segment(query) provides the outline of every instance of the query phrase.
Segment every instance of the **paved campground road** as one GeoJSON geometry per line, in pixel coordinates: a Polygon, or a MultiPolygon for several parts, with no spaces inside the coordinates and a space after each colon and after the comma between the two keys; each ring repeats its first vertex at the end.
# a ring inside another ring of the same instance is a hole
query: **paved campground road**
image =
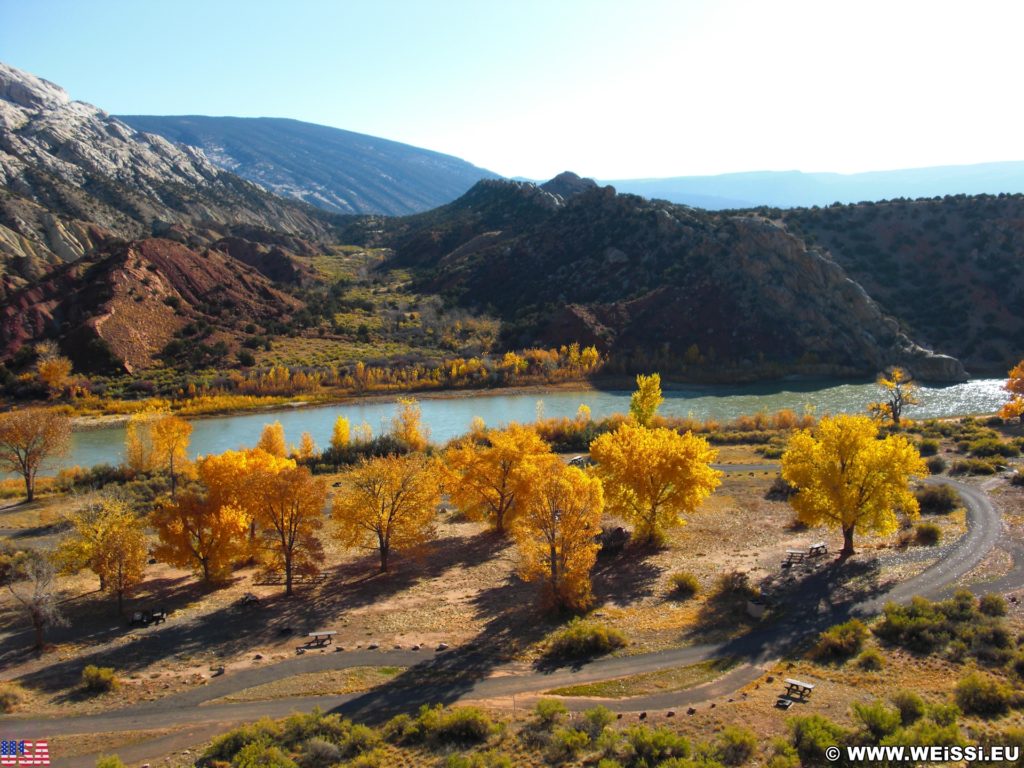
{"type": "MultiPolygon", "coordinates": [[[[524,663],[494,664],[483,648],[463,647],[437,652],[422,650],[312,652],[275,664],[253,668],[212,679],[201,687],[126,709],[95,715],[46,719],[12,716],[0,718],[4,732],[28,739],[87,733],[123,732],[193,725],[211,730],[268,716],[277,717],[318,707],[360,719],[378,720],[423,704],[531,696],[556,687],[663,670],[715,658],[734,657],[744,662],[716,682],[687,691],[599,702],[613,709],[628,711],[674,707],[730,693],[762,674],[759,666],[779,656],[795,642],[851,616],[876,614],[888,600],[905,601],[918,594],[934,599],[952,591],[969,572],[979,565],[998,542],[1004,529],[1001,519],[983,490],[944,478],[926,482],[948,482],[959,491],[967,509],[967,533],[945,551],[943,558],[914,577],[882,591],[859,603],[825,607],[812,614],[791,612],[771,624],[723,644],[689,646],[645,654],[597,659],[574,667],[543,669],[524,663]],[[409,668],[390,682],[361,694],[295,697],[253,702],[216,702],[212,701],[252,687],[304,673],[355,667],[387,665],[409,668]]],[[[116,750],[125,758],[141,760],[203,739],[190,730],[187,742],[170,736],[116,750]]],[[[1024,585],[1024,556],[1015,549],[1015,568],[998,583],[1003,590],[1024,585]]],[[[93,765],[94,756],[60,762],[70,768],[93,765]]],[[[596,701],[576,698],[566,701],[573,708],[591,707],[596,701]]],[[[773,464],[729,468],[734,471],[775,470],[773,464]]]]}

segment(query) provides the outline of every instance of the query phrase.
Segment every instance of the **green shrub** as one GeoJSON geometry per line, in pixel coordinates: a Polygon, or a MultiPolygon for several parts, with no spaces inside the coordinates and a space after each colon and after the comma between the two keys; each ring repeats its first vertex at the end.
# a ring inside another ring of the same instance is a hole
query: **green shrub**
{"type": "Polygon", "coordinates": [[[1012,443],[1005,443],[996,438],[983,438],[970,443],[968,447],[969,452],[974,456],[985,458],[994,456],[1011,457],[1015,457],[1020,456],[1020,449],[1012,443]]]}
{"type": "Polygon", "coordinates": [[[942,534],[941,527],[934,523],[926,522],[917,524],[915,528],[915,540],[918,545],[923,546],[937,546],[941,540],[942,534]]]}
{"type": "Polygon", "coordinates": [[[900,714],[901,722],[902,726],[908,726],[925,715],[926,711],[926,705],[923,699],[917,693],[910,691],[903,690],[895,693],[890,699],[900,714]]]}
{"type": "Polygon", "coordinates": [[[740,766],[746,763],[753,757],[757,750],[758,739],[754,733],[744,728],[730,725],[725,727],[719,737],[713,751],[715,756],[719,762],[726,766],[740,766]]]}
{"type": "Polygon", "coordinates": [[[344,764],[345,768],[384,768],[385,753],[379,749],[375,749],[371,751],[363,753],[352,759],[344,764]]]}
{"type": "Polygon", "coordinates": [[[100,756],[97,760],[95,768],[127,768],[121,759],[116,755],[109,755],[107,756],[100,756]]]}
{"type": "Polygon", "coordinates": [[[900,728],[902,723],[900,710],[886,706],[882,701],[875,701],[869,704],[856,702],[851,706],[856,718],[862,723],[871,741],[877,743],[900,728]]]}
{"type": "Polygon", "coordinates": [[[609,653],[628,644],[624,633],[616,628],[604,624],[577,619],[572,621],[551,639],[546,655],[558,659],[584,659],[609,653]]]}
{"type": "Polygon", "coordinates": [[[682,571],[672,574],[670,581],[673,596],[680,599],[687,599],[697,594],[700,588],[700,583],[696,576],[689,572],[682,571]]]}
{"type": "Polygon", "coordinates": [[[297,764],[293,761],[277,746],[271,746],[261,742],[254,742],[243,747],[235,756],[231,763],[232,768],[298,768],[297,764]]]}
{"type": "Polygon", "coordinates": [[[853,619],[841,624],[837,625],[821,633],[814,649],[814,654],[816,658],[827,661],[844,661],[861,651],[864,642],[868,636],[868,629],[859,619],[853,619]]]}
{"type": "Polygon", "coordinates": [[[924,438],[918,442],[917,446],[920,454],[923,457],[929,457],[937,454],[940,445],[938,440],[933,438],[924,438]]]}
{"type": "Polygon", "coordinates": [[[354,724],[339,745],[341,749],[343,757],[350,757],[371,751],[379,745],[380,737],[376,731],[363,724],[354,724]]]}
{"type": "Polygon", "coordinates": [[[784,739],[777,738],[772,741],[772,753],[766,764],[766,768],[801,768],[800,757],[793,745],[784,739]]]}
{"type": "Polygon", "coordinates": [[[337,745],[320,738],[312,738],[303,743],[300,756],[297,761],[301,768],[330,768],[341,761],[342,757],[341,749],[337,745]]]}
{"type": "Polygon", "coordinates": [[[961,506],[962,502],[959,494],[954,487],[945,483],[940,484],[927,484],[915,491],[915,496],[919,504],[920,510],[923,514],[947,514],[961,506]]]}
{"type": "Polygon", "coordinates": [[[624,768],[620,762],[614,759],[610,758],[602,758],[598,763],[597,768],[624,768]]]}
{"type": "Polygon", "coordinates": [[[534,713],[536,720],[536,724],[543,729],[549,729],[559,722],[567,713],[567,708],[561,701],[554,699],[540,699],[535,706],[534,713]]]}
{"type": "Polygon", "coordinates": [[[1012,692],[1005,684],[989,676],[978,673],[972,673],[959,681],[955,690],[955,698],[957,706],[965,713],[988,717],[1005,714],[1009,710],[1012,692]]]}
{"type": "Polygon", "coordinates": [[[825,748],[843,744],[848,734],[841,726],[820,715],[796,716],[789,721],[792,743],[798,754],[802,765],[815,766],[825,765],[829,763],[825,756],[825,748]]]}
{"type": "Polygon", "coordinates": [[[987,616],[994,617],[1001,617],[1006,616],[1008,609],[1006,601],[1001,595],[993,593],[988,593],[980,598],[978,608],[981,613],[987,616]]]}
{"type": "Polygon", "coordinates": [[[658,765],[673,757],[685,758],[689,757],[691,749],[689,741],[684,737],[664,727],[648,728],[644,726],[631,726],[624,731],[627,756],[626,764],[629,768],[658,765]]]}
{"type": "Polygon", "coordinates": [[[445,710],[440,706],[433,708],[425,707],[421,708],[419,720],[423,737],[437,745],[471,744],[486,741],[496,729],[492,721],[483,711],[476,707],[457,707],[445,710]]]}
{"type": "Polygon", "coordinates": [[[266,743],[280,737],[280,730],[278,726],[268,719],[264,718],[257,722],[241,726],[215,738],[212,743],[206,750],[201,758],[202,762],[225,761],[230,761],[244,748],[250,744],[259,742],[266,743]]]}
{"type": "Polygon", "coordinates": [[[934,475],[941,474],[947,467],[947,463],[943,457],[936,455],[928,458],[925,462],[930,474],[934,475]]]}
{"type": "Polygon", "coordinates": [[[959,707],[955,703],[949,702],[942,704],[938,704],[930,706],[927,711],[929,718],[938,725],[943,727],[955,724],[962,713],[959,707]]]}
{"type": "Polygon", "coordinates": [[[950,474],[955,475],[961,474],[984,475],[994,475],[997,471],[997,467],[993,462],[982,459],[963,459],[955,462],[950,469],[950,474]]]}
{"type": "Polygon", "coordinates": [[[616,718],[615,714],[605,707],[599,706],[586,710],[583,714],[586,729],[592,740],[597,739],[603,732],[616,718]]]}
{"type": "Polygon", "coordinates": [[[7,714],[15,712],[24,699],[24,692],[20,685],[12,681],[0,682],[0,712],[7,714]]]}
{"type": "Polygon", "coordinates": [[[98,667],[94,665],[87,665],[83,670],[81,676],[81,681],[82,685],[87,692],[94,693],[102,693],[116,690],[119,684],[114,669],[109,667],[98,667]]]}
{"type": "Polygon", "coordinates": [[[876,649],[872,648],[868,648],[861,653],[857,658],[856,662],[858,667],[866,671],[877,671],[882,669],[885,664],[884,656],[876,649]]]}
{"type": "Polygon", "coordinates": [[[407,714],[403,713],[395,716],[390,719],[381,726],[381,736],[387,742],[396,744],[403,743],[408,740],[408,733],[415,731],[416,723],[412,717],[407,714]]]}
{"type": "Polygon", "coordinates": [[[336,714],[324,714],[319,708],[306,713],[294,713],[286,718],[279,726],[280,736],[276,738],[286,749],[293,749],[312,739],[324,740],[334,744],[340,745],[350,737],[353,727],[352,723],[336,714]]]}
{"type": "Polygon", "coordinates": [[[445,764],[445,768],[514,768],[511,758],[507,755],[492,749],[487,751],[468,755],[453,754],[448,757],[445,764]]]}
{"type": "Polygon", "coordinates": [[[549,743],[547,752],[549,762],[564,762],[575,758],[590,742],[590,737],[586,732],[572,728],[558,727],[553,732],[549,743]]]}

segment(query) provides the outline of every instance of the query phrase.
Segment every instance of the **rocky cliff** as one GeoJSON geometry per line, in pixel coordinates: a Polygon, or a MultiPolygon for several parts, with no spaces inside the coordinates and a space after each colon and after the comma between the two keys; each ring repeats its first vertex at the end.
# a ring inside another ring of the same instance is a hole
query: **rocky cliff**
{"type": "Polygon", "coordinates": [[[62,88],[0,62],[0,260],[16,262],[14,271],[25,278],[38,274],[43,265],[76,259],[95,246],[90,227],[125,238],[145,237],[182,224],[199,230],[247,223],[313,239],[329,235],[332,224],[327,216],[308,206],[283,200],[212,164],[199,149],[176,145],[161,136],[140,132],[91,105],[72,100],[62,88]]]}

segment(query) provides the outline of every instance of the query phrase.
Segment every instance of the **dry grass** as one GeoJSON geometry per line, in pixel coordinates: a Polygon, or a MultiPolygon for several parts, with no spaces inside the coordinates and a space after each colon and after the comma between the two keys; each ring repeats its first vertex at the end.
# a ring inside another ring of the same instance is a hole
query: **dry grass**
{"type": "Polygon", "coordinates": [[[713,659],[686,666],[603,681],[559,688],[548,691],[548,695],[571,697],[591,697],[616,699],[690,689],[717,679],[737,665],[737,659],[713,659]]]}
{"type": "Polygon", "coordinates": [[[343,670],[331,670],[294,676],[246,689],[211,701],[211,703],[261,701],[300,696],[331,695],[341,695],[364,691],[389,681],[406,668],[384,666],[386,667],[354,667],[343,670]]]}

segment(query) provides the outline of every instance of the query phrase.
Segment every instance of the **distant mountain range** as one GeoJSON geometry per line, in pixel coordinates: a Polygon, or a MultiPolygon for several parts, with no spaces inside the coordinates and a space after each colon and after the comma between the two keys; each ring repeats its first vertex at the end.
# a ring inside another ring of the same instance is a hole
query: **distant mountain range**
{"type": "Polygon", "coordinates": [[[297,199],[336,213],[402,215],[428,210],[461,196],[478,180],[499,176],[455,157],[372,136],[289,119],[188,116],[118,116],[121,121],[144,133],[159,135],[177,143],[200,148],[212,162],[281,196],[297,199]]]}
{"type": "Polygon", "coordinates": [[[615,180],[606,181],[619,191],[712,210],[753,208],[763,206],[783,208],[825,206],[835,202],[848,203],[967,194],[1024,193],[1024,162],[997,162],[972,165],[946,166],[849,174],[788,172],[750,172],[708,176],[615,180]]]}

